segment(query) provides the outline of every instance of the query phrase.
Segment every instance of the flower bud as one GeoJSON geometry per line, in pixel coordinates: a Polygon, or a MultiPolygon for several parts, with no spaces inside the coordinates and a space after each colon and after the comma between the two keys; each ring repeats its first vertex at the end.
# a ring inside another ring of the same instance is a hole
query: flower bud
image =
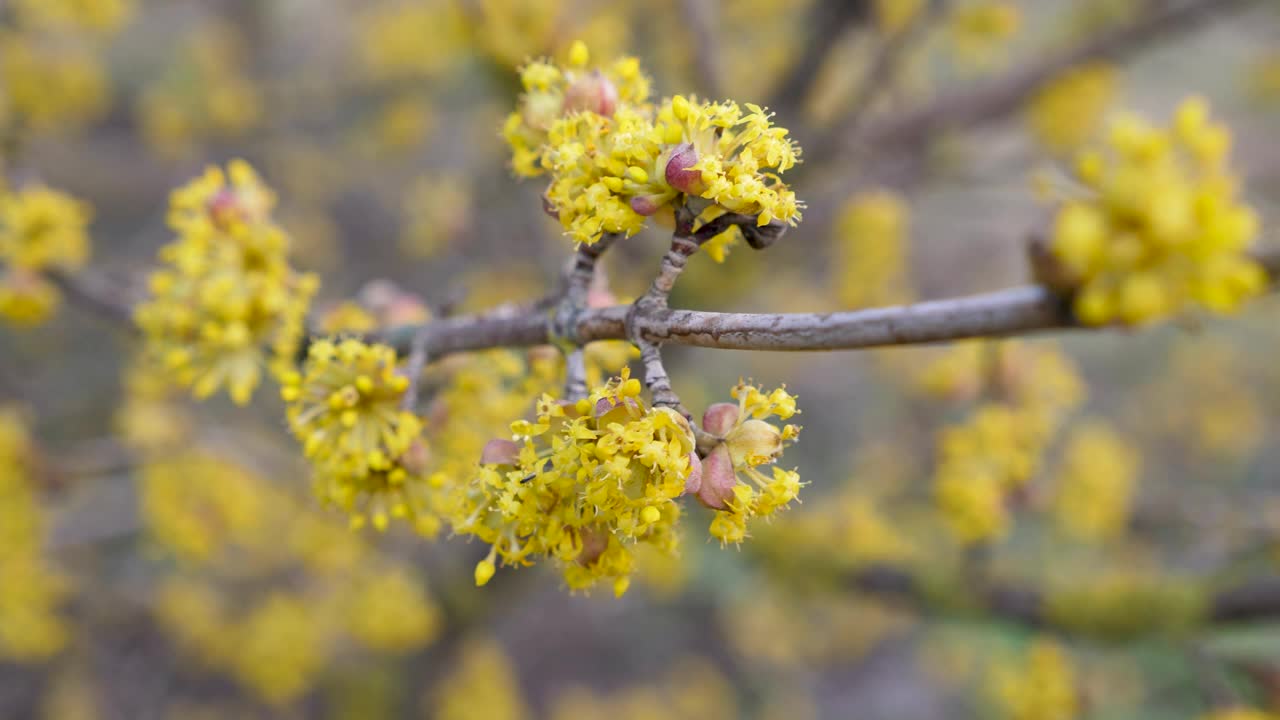
{"type": "Polygon", "coordinates": [[[689,454],[690,465],[690,469],[685,481],[685,485],[684,494],[689,495],[698,493],[702,484],[702,474],[703,476],[702,462],[695,451],[689,454]]]}
{"type": "Polygon", "coordinates": [[[734,496],[733,488],[737,485],[737,479],[728,447],[724,444],[720,444],[702,460],[702,474],[700,486],[697,492],[698,499],[705,506],[712,509],[725,510],[734,496]]]}
{"type": "Polygon", "coordinates": [[[545,131],[563,115],[563,107],[558,97],[548,92],[531,92],[526,95],[523,110],[523,117],[526,125],[537,130],[545,131]]]}
{"type": "Polygon", "coordinates": [[[701,171],[694,167],[698,162],[699,158],[696,150],[692,144],[687,142],[679,145],[674,149],[665,167],[665,176],[667,183],[677,190],[692,195],[699,195],[706,190],[702,177],[701,171]]]}
{"type": "Polygon", "coordinates": [[[783,444],[781,432],[776,426],[762,420],[751,419],[736,427],[726,438],[725,445],[728,449],[734,466],[739,467],[746,465],[754,466],[767,462],[775,458],[781,453],[783,444]]]}
{"type": "Polygon", "coordinates": [[[232,223],[242,220],[244,216],[244,211],[237,193],[231,189],[223,189],[209,200],[207,206],[208,213],[216,226],[221,229],[227,229],[232,223]]]}
{"type": "Polygon", "coordinates": [[[604,552],[608,547],[608,537],[604,532],[591,528],[586,528],[581,531],[582,548],[576,560],[578,564],[585,567],[594,563],[604,552]]]}
{"type": "Polygon", "coordinates": [[[488,441],[482,450],[480,461],[482,465],[496,464],[501,465],[513,465],[517,463],[521,447],[513,441],[504,439],[493,439],[488,441]]]}
{"type": "Polygon", "coordinates": [[[669,199],[661,195],[647,195],[643,196],[635,196],[630,199],[630,206],[632,210],[638,214],[645,216],[650,216],[655,214],[665,205],[669,199]]]}
{"type": "Polygon", "coordinates": [[[725,437],[734,427],[737,423],[739,415],[739,407],[737,403],[722,402],[713,404],[707,407],[702,418],[702,426],[705,431],[721,438],[725,437]]]}
{"type": "Polygon", "coordinates": [[[612,116],[617,106],[619,97],[617,88],[602,72],[596,70],[578,78],[566,89],[563,108],[565,114],[577,111],[589,111],[605,117],[612,116]]]}
{"type": "Polygon", "coordinates": [[[479,562],[475,567],[474,576],[476,586],[479,587],[486,585],[492,578],[496,572],[496,568],[492,560],[486,559],[479,562]]]}
{"type": "Polygon", "coordinates": [[[430,459],[430,452],[426,443],[420,439],[415,439],[409,445],[405,452],[400,455],[399,464],[407,471],[415,475],[421,475],[426,472],[430,459]]]}

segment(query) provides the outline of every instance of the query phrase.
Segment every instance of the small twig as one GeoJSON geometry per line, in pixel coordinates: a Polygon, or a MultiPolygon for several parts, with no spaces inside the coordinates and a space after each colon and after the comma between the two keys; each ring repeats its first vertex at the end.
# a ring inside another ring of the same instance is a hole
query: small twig
{"type": "Polygon", "coordinates": [[[564,396],[567,401],[574,402],[587,397],[588,393],[586,378],[585,353],[583,347],[576,347],[566,355],[566,375],[564,396]]]}
{"type": "Polygon", "coordinates": [[[768,105],[784,113],[800,106],[806,100],[831,52],[848,29],[868,19],[871,11],[869,0],[825,0],[816,4],[811,11],[806,41],[793,66],[784,73],[768,105]]]}
{"type": "Polygon", "coordinates": [[[656,345],[642,340],[639,345],[644,371],[645,382],[647,387],[652,395],[654,405],[668,407],[679,411],[687,417],[688,413],[684,408],[678,396],[674,391],[668,374],[663,363],[660,348],[656,345]]]}
{"type": "Polygon", "coordinates": [[[401,401],[401,409],[407,411],[413,411],[417,405],[423,373],[428,356],[427,345],[429,336],[428,325],[420,327],[414,335],[410,344],[410,350],[406,364],[405,370],[410,383],[401,401]]]}
{"type": "Polygon", "coordinates": [[[1026,100],[1065,71],[1098,58],[1118,59],[1143,49],[1148,45],[1178,33],[1196,28],[1211,13],[1240,9],[1260,0],[1188,0],[1176,3],[1159,3],[1137,18],[1115,28],[1096,34],[1077,46],[1052,54],[1037,62],[1021,65],[1006,75],[976,86],[963,88],[936,98],[919,107],[863,126],[861,131],[842,139],[846,148],[872,150],[878,154],[893,153],[907,146],[916,147],[929,137],[950,130],[963,130],[1002,118],[1022,107],[1026,100]]]}
{"type": "Polygon", "coordinates": [[[133,321],[133,308],[137,299],[100,274],[89,271],[80,271],[74,274],[54,271],[46,274],[50,281],[60,288],[64,295],[74,303],[89,310],[114,323],[136,331],[136,326],[133,321]]]}

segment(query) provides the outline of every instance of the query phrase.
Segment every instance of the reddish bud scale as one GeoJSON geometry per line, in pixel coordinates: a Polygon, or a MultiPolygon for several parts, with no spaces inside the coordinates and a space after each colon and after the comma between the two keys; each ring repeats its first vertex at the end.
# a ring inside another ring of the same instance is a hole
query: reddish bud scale
{"type": "Polygon", "coordinates": [[[702,179],[701,171],[694,168],[698,162],[699,158],[696,150],[691,143],[685,142],[675,148],[665,167],[665,176],[667,183],[680,192],[692,195],[700,195],[706,189],[702,179]]]}
{"type": "Polygon", "coordinates": [[[577,79],[566,89],[563,108],[565,113],[589,111],[605,117],[613,116],[618,103],[618,92],[616,86],[598,69],[577,79]]]}

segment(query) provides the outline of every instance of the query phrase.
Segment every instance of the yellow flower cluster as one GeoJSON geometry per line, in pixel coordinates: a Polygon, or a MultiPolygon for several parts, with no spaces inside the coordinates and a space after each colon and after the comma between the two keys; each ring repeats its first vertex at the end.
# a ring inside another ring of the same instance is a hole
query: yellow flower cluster
{"type": "Polygon", "coordinates": [[[1026,121],[1034,137],[1052,153],[1062,154],[1074,151],[1094,136],[1117,94],[1118,72],[1112,64],[1095,62],[1070,69],[1038,92],[1028,105],[1026,112],[1026,121]]]}
{"type": "Polygon", "coordinates": [[[1041,639],[1032,644],[1024,657],[1005,665],[999,665],[991,669],[988,679],[988,694],[1006,718],[1013,720],[1071,720],[1077,716],[1080,703],[1075,670],[1066,652],[1056,642],[1041,639]]]}
{"type": "Polygon", "coordinates": [[[974,543],[1002,537],[1008,530],[1007,495],[1025,484],[1039,470],[1044,451],[1067,415],[1083,401],[1083,384],[1069,360],[1052,346],[1036,348],[1017,343],[1004,343],[990,356],[994,364],[990,377],[1004,401],[983,403],[965,423],[945,429],[939,435],[935,476],[935,498],[948,525],[963,542],[974,543]]]}
{"type": "Polygon", "coordinates": [[[147,363],[134,360],[124,372],[122,382],[123,396],[114,418],[114,426],[121,439],[132,448],[143,451],[158,451],[179,447],[189,436],[191,420],[184,408],[176,401],[174,388],[163,375],[155,372],[147,363]]]}
{"type": "Polygon", "coordinates": [[[857,308],[883,306],[908,301],[913,295],[908,271],[909,239],[909,209],[898,195],[889,191],[875,191],[860,194],[850,199],[842,209],[835,225],[836,249],[836,292],[842,307],[857,308]]]}
{"type": "Polygon", "coordinates": [[[983,67],[991,64],[1000,57],[1006,43],[1018,30],[1021,24],[1021,13],[1016,3],[1008,0],[972,0],[957,6],[948,19],[948,28],[955,53],[959,59],[973,66],[983,67]]]}
{"type": "Polygon", "coordinates": [[[784,129],[772,126],[769,113],[755,105],[740,106],[730,101],[715,103],[675,96],[660,106],[654,120],[641,110],[619,109],[610,119],[587,113],[570,116],[552,125],[542,163],[551,171],[551,181],[545,197],[570,235],[577,242],[594,243],[603,232],[633,234],[643,227],[647,217],[669,209],[684,196],[703,199],[727,211],[757,216],[759,226],[776,219],[794,224],[800,217],[800,203],[778,176],[795,165],[799,151],[784,129]]]}
{"type": "Polygon", "coordinates": [[[741,382],[731,392],[737,403],[717,403],[708,407],[703,416],[703,429],[720,440],[703,460],[701,478],[690,489],[705,506],[718,510],[708,531],[723,544],[739,544],[748,536],[747,521],[756,517],[769,517],[796,500],[802,484],[798,472],[775,466],[785,447],[796,440],[801,427],[790,423],[781,428],[767,420],[772,417],[785,421],[797,414],[796,399],[782,387],[767,393],[757,386],[741,382]],[[767,476],[759,467],[769,465],[772,473],[767,476]]]}
{"type": "Polygon", "coordinates": [[[200,658],[211,667],[229,674],[271,703],[284,704],[313,687],[326,664],[350,641],[372,653],[399,655],[418,650],[433,640],[440,630],[440,612],[426,592],[424,580],[411,568],[380,557],[356,535],[315,512],[256,473],[197,451],[152,458],[141,474],[142,515],[152,539],[175,560],[176,571],[160,584],[155,610],[158,620],[183,650],[200,658]],[[248,584],[256,589],[248,602],[239,592],[248,584]]]}
{"type": "Polygon", "coordinates": [[[498,643],[488,637],[469,641],[461,650],[459,659],[453,672],[423,700],[429,717],[445,720],[524,720],[532,716],[520,690],[520,684],[516,670],[498,643]]]}
{"type": "Polygon", "coordinates": [[[648,99],[651,81],[641,72],[638,60],[632,57],[623,57],[606,67],[589,69],[590,58],[587,46],[576,41],[570,51],[568,65],[561,67],[547,61],[534,61],[521,68],[520,77],[524,92],[519,96],[517,109],[507,117],[502,133],[512,150],[512,167],[518,175],[529,177],[541,175],[546,164],[544,157],[551,127],[563,118],[580,113],[588,113],[603,118],[611,117],[617,109],[638,110],[648,99]]]}
{"type": "Polygon", "coordinates": [[[159,152],[173,156],[181,155],[202,139],[236,137],[253,128],[263,117],[263,102],[260,91],[253,83],[246,64],[245,40],[234,25],[215,22],[200,25],[182,44],[182,50],[176,61],[167,67],[164,75],[149,83],[139,97],[137,107],[144,137],[159,152]]]}
{"type": "Polygon", "coordinates": [[[423,177],[414,182],[406,189],[402,208],[403,226],[398,246],[406,256],[426,259],[439,254],[469,229],[473,208],[473,201],[464,178],[445,173],[434,177],[423,177]]]}
{"type": "Polygon", "coordinates": [[[33,447],[19,413],[11,408],[0,409],[0,519],[0,618],[0,659],[21,662],[35,662],[48,658],[63,648],[69,637],[68,630],[59,615],[59,606],[69,591],[67,579],[48,565],[42,553],[45,536],[44,515],[32,484],[33,447]]]}
{"type": "Polygon", "coordinates": [[[102,62],[92,50],[73,37],[54,37],[44,33],[21,31],[0,31],[0,110],[0,123],[47,132],[78,128],[96,119],[107,109],[110,97],[107,74],[102,62]]]}
{"type": "Polygon", "coordinates": [[[134,0],[16,0],[14,7],[20,24],[44,29],[65,30],[88,30],[105,33],[115,32],[134,15],[134,0]]]}
{"type": "Polygon", "coordinates": [[[476,584],[483,585],[494,575],[496,558],[507,564],[525,565],[542,556],[556,561],[570,589],[586,589],[603,579],[611,579],[616,595],[626,592],[635,563],[629,544],[644,543],[673,552],[678,542],[675,526],[681,511],[675,499],[684,494],[697,463],[692,430],[684,416],[667,408],[649,408],[640,397],[641,384],[624,369],[622,374],[577,403],[562,403],[544,395],[538,402],[536,420],[512,423],[514,441],[494,440],[486,447],[479,476],[457,490],[450,511],[454,532],[475,537],[492,546],[488,557],[476,567],[476,584]]]}
{"type": "Polygon", "coordinates": [[[1137,452],[1105,423],[1097,422],[1074,428],[1071,433],[1056,483],[1053,511],[1058,526],[1072,536],[1089,541],[1102,541],[1119,536],[1124,531],[1140,467],[1140,458],[1137,452]]]}
{"type": "Polygon", "coordinates": [[[462,31],[462,16],[455,3],[430,0],[426,2],[375,4],[358,19],[356,44],[363,66],[373,79],[381,81],[410,80],[433,76],[447,67],[457,53],[462,31]],[[432,38],[431,42],[424,42],[424,38],[432,38]]]}
{"type": "Polygon", "coordinates": [[[88,260],[90,245],[86,230],[91,214],[87,206],[66,194],[41,186],[33,186],[10,193],[0,193],[0,266],[4,267],[0,280],[0,316],[17,325],[34,325],[45,321],[57,306],[60,296],[56,287],[39,273],[46,271],[75,272],[88,260]]]}
{"type": "Polygon", "coordinates": [[[1079,321],[1091,326],[1115,322],[1138,324],[1175,315],[1195,306],[1216,313],[1231,312],[1265,287],[1266,273],[1246,252],[1258,229],[1257,216],[1237,196],[1236,182],[1226,165],[1231,140],[1227,129],[1209,121],[1207,105],[1195,97],[1180,105],[1170,128],[1155,128],[1136,116],[1125,116],[1112,123],[1105,150],[1084,151],[1077,160],[1077,176],[1091,191],[1087,197],[1066,202],[1057,215],[1049,249],[1068,275],[1065,284],[1075,291],[1074,308],[1079,321]]]}
{"type": "Polygon", "coordinates": [[[713,103],[676,95],[655,108],[647,104],[648,82],[633,57],[620,60],[608,71],[584,72],[589,58],[586,46],[575,44],[567,69],[544,63],[532,63],[521,72],[526,91],[520,98],[520,108],[509,117],[503,133],[513,150],[513,165],[520,175],[551,174],[545,201],[576,243],[594,243],[603,232],[633,234],[643,227],[647,217],[669,209],[684,196],[709,201],[698,204],[699,214],[709,208],[758,216],[760,226],[776,219],[795,224],[800,218],[800,203],[778,176],[796,164],[799,150],[783,128],[773,126],[770,114],[758,106],[731,102],[713,103]]]}
{"type": "Polygon", "coordinates": [[[288,424],[315,467],[316,492],[323,500],[349,512],[354,528],[371,519],[376,529],[385,530],[391,517],[411,519],[422,533],[433,534],[440,526],[431,509],[430,489],[423,476],[428,456],[420,419],[411,410],[400,407],[411,380],[398,372],[396,351],[386,345],[370,345],[353,338],[339,341],[317,340],[311,344],[302,372],[287,373],[282,379],[282,396],[287,403],[288,424]]]}
{"type": "Polygon", "coordinates": [[[288,263],[289,236],[270,218],[275,199],[248,164],[233,160],[226,174],[216,166],[172,195],[169,224],[179,237],[158,254],[165,266],[150,277],[151,298],[137,307],[134,320],[146,335],[149,354],[163,366],[180,386],[190,387],[198,398],[208,397],[225,386],[235,403],[247,404],[266,366],[279,373],[291,368],[302,336],[310,299],[318,288],[318,278],[294,271],[288,263]]]}

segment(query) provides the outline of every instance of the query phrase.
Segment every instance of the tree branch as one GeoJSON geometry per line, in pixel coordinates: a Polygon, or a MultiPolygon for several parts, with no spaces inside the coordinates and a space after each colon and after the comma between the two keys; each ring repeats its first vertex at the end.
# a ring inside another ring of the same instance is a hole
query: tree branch
{"type": "Polygon", "coordinates": [[[1259,0],[1187,0],[1183,2],[1154,3],[1150,11],[1123,25],[1099,34],[1075,47],[1053,54],[1038,62],[1024,65],[1005,76],[939,97],[914,110],[910,110],[866,124],[862,131],[844,139],[846,146],[872,148],[879,153],[906,145],[914,145],[943,131],[968,129],[1006,116],[1020,109],[1029,97],[1065,71],[1094,59],[1118,59],[1143,49],[1148,45],[1177,33],[1193,29],[1213,13],[1241,9],[1259,0]]]}

